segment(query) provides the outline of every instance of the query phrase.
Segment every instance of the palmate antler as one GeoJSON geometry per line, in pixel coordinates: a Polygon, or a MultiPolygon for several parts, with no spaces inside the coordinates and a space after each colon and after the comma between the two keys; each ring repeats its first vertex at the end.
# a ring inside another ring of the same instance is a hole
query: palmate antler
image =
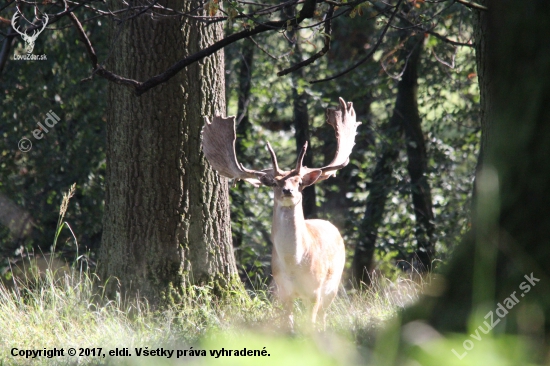
{"type": "Polygon", "coordinates": [[[235,142],[236,138],[235,125],[235,116],[226,117],[216,116],[212,119],[212,123],[205,115],[205,124],[202,131],[203,141],[202,139],[203,152],[214,169],[221,175],[233,179],[242,179],[256,186],[260,186],[260,181],[256,177],[266,174],[260,171],[252,170],[243,167],[237,160],[235,150],[235,142]]]}
{"type": "Polygon", "coordinates": [[[272,168],[260,170],[249,170],[237,161],[235,150],[235,143],[236,137],[234,116],[227,117],[215,116],[211,123],[206,116],[202,133],[203,138],[202,145],[205,156],[215,170],[221,175],[233,179],[242,179],[258,187],[262,182],[258,179],[265,175],[269,175],[273,177],[282,177],[292,175],[298,175],[302,176],[314,170],[321,170],[322,173],[317,181],[323,180],[335,175],[336,171],[347,165],[353,147],[357,128],[362,122],[356,122],[356,115],[351,102],[346,103],[343,99],[339,98],[340,106],[336,109],[329,108],[326,113],[327,121],[335,130],[337,141],[337,147],[335,155],[331,163],[323,168],[309,168],[302,165],[307,147],[307,142],[300,151],[295,169],[288,171],[281,170],[278,165],[276,155],[268,142],[267,146],[272,159],[272,168]]]}
{"type": "Polygon", "coordinates": [[[319,180],[323,180],[335,175],[336,171],[344,167],[348,164],[350,155],[355,144],[355,138],[357,127],[362,123],[356,121],[356,114],[354,110],[352,102],[346,102],[341,98],[339,98],[340,107],[336,109],[330,108],[327,109],[326,114],[327,123],[331,125],[335,131],[337,142],[337,147],[334,158],[330,164],[322,168],[323,173],[319,180]]]}

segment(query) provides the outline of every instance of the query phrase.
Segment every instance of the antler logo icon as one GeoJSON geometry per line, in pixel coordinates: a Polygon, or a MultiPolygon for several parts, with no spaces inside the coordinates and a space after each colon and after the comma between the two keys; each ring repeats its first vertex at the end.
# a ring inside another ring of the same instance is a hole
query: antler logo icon
{"type": "MultiPolygon", "coordinates": [[[[44,17],[41,21],[42,25],[41,29],[34,29],[32,35],[27,35],[25,31],[20,31],[16,23],[17,18],[22,17],[20,12],[18,8],[12,18],[12,26],[17,33],[19,33],[26,44],[25,50],[28,54],[32,53],[33,49],[34,49],[35,41],[40,33],[44,30],[47,24],[49,19],[48,15],[44,13],[44,17]]],[[[35,18],[38,19],[38,16],[35,10],[35,18]]]]}

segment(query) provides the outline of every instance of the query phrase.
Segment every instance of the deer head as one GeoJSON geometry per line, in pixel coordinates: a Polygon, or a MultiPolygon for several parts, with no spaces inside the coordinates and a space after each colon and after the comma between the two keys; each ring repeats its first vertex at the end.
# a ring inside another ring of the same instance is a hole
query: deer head
{"type": "Polygon", "coordinates": [[[301,199],[301,191],[306,187],[326,179],[336,174],[336,171],[347,165],[354,143],[357,128],[362,122],[356,122],[356,115],[351,102],[346,103],[341,97],[339,101],[340,105],[337,109],[328,108],[326,113],[327,123],[334,128],[337,140],[337,146],[334,158],[329,165],[319,168],[309,168],[303,165],[303,160],[307,147],[307,141],[299,153],[295,168],[289,171],[284,171],[279,168],[276,155],[269,143],[266,144],[272,159],[272,168],[260,170],[253,170],[245,168],[237,160],[235,150],[235,116],[226,117],[216,116],[210,121],[206,116],[202,133],[203,139],[202,146],[206,157],[214,169],[221,175],[233,179],[242,179],[256,186],[265,185],[274,188],[276,202],[280,203],[284,206],[297,204],[301,199]]]}
{"type": "MultiPolygon", "coordinates": [[[[17,17],[18,19],[21,15],[18,9],[12,17],[12,26],[15,31],[20,34],[22,38],[26,44],[25,50],[28,54],[32,53],[33,49],[34,49],[35,41],[40,33],[44,30],[48,22],[49,18],[47,14],[44,14],[44,18],[41,21],[43,27],[34,29],[32,35],[27,35],[25,31],[20,31],[18,26],[16,25],[17,17]]],[[[35,8],[35,17],[38,21],[38,14],[35,8]]]]}

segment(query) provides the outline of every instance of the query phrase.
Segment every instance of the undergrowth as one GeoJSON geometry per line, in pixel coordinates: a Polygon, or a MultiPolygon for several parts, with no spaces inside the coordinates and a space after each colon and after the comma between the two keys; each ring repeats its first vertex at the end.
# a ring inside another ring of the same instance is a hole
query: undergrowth
{"type": "MultiPolygon", "coordinates": [[[[239,348],[265,347],[271,355],[262,357],[242,357],[237,365],[245,361],[255,364],[271,361],[281,364],[281,357],[288,356],[287,348],[300,351],[301,364],[318,364],[317,355],[324,355],[324,364],[333,365],[358,363],[361,358],[368,357],[368,345],[373,339],[375,329],[404,305],[418,297],[422,285],[404,278],[395,283],[378,278],[369,291],[341,291],[328,312],[326,333],[308,330],[306,316],[301,313],[302,306],[297,305],[297,333],[291,338],[281,330],[281,309],[272,300],[267,287],[254,290],[240,296],[228,296],[222,301],[217,301],[208,287],[193,286],[186,291],[187,297],[184,304],[177,304],[170,308],[154,309],[141,299],[107,299],[102,292],[103,286],[94,274],[78,266],[58,269],[48,268],[44,272],[34,271],[31,278],[13,277],[8,284],[0,284],[0,364],[157,364],[164,361],[168,364],[188,363],[193,360],[200,363],[221,362],[222,357],[189,357],[176,359],[176,353],[171,357],[136,357],[136,348],[180,350],[201,350],[221,349],[224,344],[240,343],[239,348]],[[11,355],[14,348],[18,350],[64,349],[64,356],[28,358],[11,355]],[[102,348],[100,357],[66,355],[69,348],[95,349],[102,348]],[[109,356],[108,352],[118,350],[122,353],[125,348],[131,356],[109,356]],[[282,350],[277,355],[275,349],[282,350]]],[[[224,363],[237,358],[226,357],[224,363]]]]}
{"type": "Polygon", "coordinates": [[[119,297],[108,299],[103,290],[106,285],[86,266],[86,256],[78,254],[71,267],[54,256],[59,232],[65,227],[72,233],[77,248],[78,243],[69,224],[63,221],[69,200],[74,192],[73,187],[64,195],[51,254],[33,256],[23,252],[21,261],[0,277],[0,365],[119,365],[275,365],[279,366],[370,365],[520,365],[529,364],[529,345],[519,337],[487,335],[474,344],[466,334],[440,334],[426,323],[415,321],[401,326],[399,311],[418,299],[421,293],[431,288],[420,276],[390,280],[382,276],[374,277],[370,286],[359,291],[342,288],[328,311],[326,331],[320,332],[309,327],[302,306],[296,305],[297,333],[290,335],[282,330],[281,308],[272,299],[267,284],[251,291],[233,292],[228,296],[215,296],[210,286],[191,286],[185,289],[183,302],[162,308],[153,308],[144,299],[119,297]]]}
{"type": "Polygon", "coordinates": [[[108,300],[103,290],[107,286],[87,267],[86,256],[78,254],[71,267],[55,257],[55,250],[60,232],[65,226],[71,233],[78,249],[78,242],[71,228],[64,218],[75,189],[74,184],[63,198],[51,253],[34,256],[24,252],[19,265],[14,264],[10,272],[3,275],[0,282],[0,364],[163,364],[208,364],[212,363],[241,365],[250,364],[350,365],[359,363],[370,357],[368,344],[372,344],[376,328],[401,308],[417,298],[424,284],[407,279],[399,279],[393,282],[383,278],[374,278],[372,286],[366,291],[345,291],[343,287],[328,312],[327,331],[318,332],[309,328],[302,306],[296,306],[297,333],[291,337],[281,329],[281,309],[272,299],[267,285],[242,293],[232,293],[228,296],[215,296],[210,286],[192,286],[185,289],[183,302],[159,309],[151,307],[144,299],[120,296],[108,300]],[[231,356],[219,353],[226,350],[241,350],[247,356],[231,356]],[[144,353],[158,349],[163,355],[145,356],[144,353]],[[69,355],[70,348],[76,350],[76,355],[69,355]],[[37,354],[41,349],[46,355],[37,354]]]}

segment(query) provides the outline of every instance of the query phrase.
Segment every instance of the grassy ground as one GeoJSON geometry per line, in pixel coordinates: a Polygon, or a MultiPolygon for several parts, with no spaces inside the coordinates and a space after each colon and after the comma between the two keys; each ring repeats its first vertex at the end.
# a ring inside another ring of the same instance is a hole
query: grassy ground
{"type": "Polygon", "coordinates": [[[89,272],[72,269],[61,274],[46,270],[45,276],[29,283],[16,281],[0,286],[0,364],[167,364],[208,364],[339,365],[362,364],[370,355],[375,330],[394,314],[396,310],[417,298],[422,286],[412,281],[404,279],[394,282],[379,280],[371,291],[362,293],[341,291],[331,308],[327,320],[327,332],[308,331],[304,314],[299,315],[296,336],[290,337],[280,330],[280,309],[271,300],[267,289],[260,289],[220,302],[211,296],[208,288],[193,287],[186,303],[175,308],[158,311],[151,310],[145,302],[134,299],[107,301],[103,296],[97,278],[89,272]],[[43,350],[62,349],[65,356],[25,358],[25,350],[43,350]],[[137,356],[137,349],[152,351],[159,348],[175,351],[170,358],[163,356],[137,356]],[[210,350],[241,350],[245,347],[257,356],[227,356],[222,353],[210,354],[210,350]],[[76,349],[78,355],[68,356],[69,347],[76,349]],[[11,352],[23,352],[23,356],[13,356],[11,352]],[[116,356],[109,356],[111,350],[116,356]]]}
{"type": "MultiPolygon", "coordinates": [[[[281,330],[280,308],[272,302],[267,287],[231,296],[222,301],[213,296],[208,287],[193,287],[186,290],[185,303],[161,311],[151,309],[144,300],[119,298],[107,300],[102,292],[102,285],[93,273],[81,269],[78,264],[70,268],[50,256],[43,256],[19,270],[12,268],[13,279],[0,283],[0,365],[224,365],[274,365],[281,366],[368,365],[445,366],[460,365],[534,365],[533,359],[550,361],[550,352],[534,340],[544,338],[505,335],[502,329],[479,335],[476,328],[484,320],[473,315],[470,333],[441,335],[427,324],[417,321],[400,325],[399,310],[414,302],[424,292],[429,293],[434,289],[423,281],[400,278],[394,281],[376,277],[370,290],[361,292],[341,290],[328,312],[327,331],[321,332],[309,329],[304,315],[297,306],[297,333],[291,337],[281,330]]],[[[54,246],[62,228],[73,229],[63,220],[74,185],[62,201],[54,246]]]]}

